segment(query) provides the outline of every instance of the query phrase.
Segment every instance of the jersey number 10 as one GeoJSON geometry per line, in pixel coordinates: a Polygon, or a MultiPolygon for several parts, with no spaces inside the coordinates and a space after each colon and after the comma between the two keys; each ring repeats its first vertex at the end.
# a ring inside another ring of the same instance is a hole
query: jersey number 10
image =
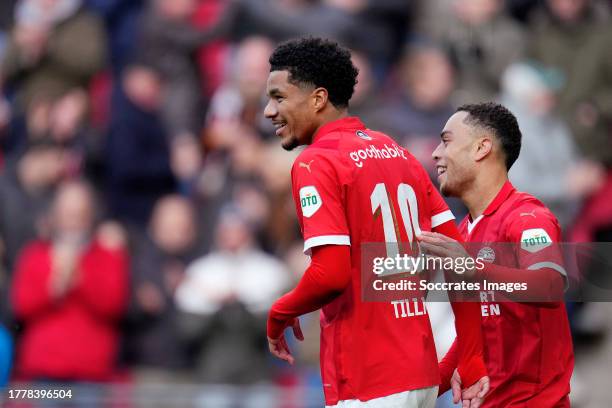
{"type": "MultiPolygon", "coordinates": [[[[375,219],[382,215],[383,228],[386,247],[387,257],[394,257],[400,253],[398,241],[399,227],[396,219],[395,212],[392,207],[390,198],[384,183],[377,183],[370,196],[371,201],[372,211],[375,219]]],[[[414,190],[409,184],[401,183],[397,189],[397,200],[406,234],[411,247],[415,237],[421,234],[419,223],[417,198],[414,190]]]]}

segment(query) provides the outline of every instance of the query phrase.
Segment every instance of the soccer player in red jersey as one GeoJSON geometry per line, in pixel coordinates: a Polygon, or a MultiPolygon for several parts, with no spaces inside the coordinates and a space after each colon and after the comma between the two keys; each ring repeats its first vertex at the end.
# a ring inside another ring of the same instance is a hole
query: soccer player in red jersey
{"type": "MultiPolygon", "coordinates": [[[[499,301],[492,292],[481,292],[481,321],[484,338],[485,361],[490,378],[490,391],[484,402],[465,391],[463,397],[473,407],[563,407],[569,407],[569,384],[574,362],[571,335],[562,296],[567,276],[557,243],[561,240],[560,227],[554,215],[539,201],[531,195],[517,191],[508,180],[508,171],[519,155],[521,143],[521,133],[515,116],[501,105],[490,103],[461,106],[448,121],[441,134],[441,142],[432,154],[436,163],[441,192],[445,195],[459,197],[468,208],[469,214],[462,222],[459,229],[463,238],[482,247],[480,251],[490,261],[484,269],[481,278],[498,282],[527,283],[529,294],[538,297],[548,294],[553,298],[551,302],[499,301]],[[511,249],[495,244],[503,242],[514,243],[511,249]]],[[[425,232],[421,236],[422,247],[432,254],[440,256],[468,256],[451,238],[425,232]]],[[[441,393],[452,385],[455,402],[460,399],[461,376],[456,371],[456,349],[454,344],[440,364],[442,379],[441,393]]]]}
{"type": "MultiPolygon", "coordinates": [[[[439,375],[435,348],[428,316],[421,300],[400,301],[401,310],[391,302],[363,302],[361,296],[361,244],[368,242],[386,243],[391,246],[399,242],[413,242],[419,232],[432,230],[459,238],[452,214],[416,159],[386,135],[366,128],[358,118],[348,116],[348,102],[352,95],[357,75],[348,51],[327,40],[310,38],[290,41],[279,46],[270,57],[271,70],[267,84],[268,102],[264,114],[273,122],[284,149],[289,150],[301,145],[309,145],[297,158],[292,169],[293,194],[306,252],[311,254],[311,263],[296,288],[276,301],[270,311],[267,330],[270,350],[278,358],[294,363],[284,336],[284,329],[291,326],[297,339],[303,340],[297,316],[322,308],[320,352],[323,386],[327,406],[361,406],[365,400],[368,407],[433,407],[438,393],[439,375]]],[[[458,333],[459,372],[467,385],[486,379],[483,358],[478,303],[453,303],[458,333]]]]}

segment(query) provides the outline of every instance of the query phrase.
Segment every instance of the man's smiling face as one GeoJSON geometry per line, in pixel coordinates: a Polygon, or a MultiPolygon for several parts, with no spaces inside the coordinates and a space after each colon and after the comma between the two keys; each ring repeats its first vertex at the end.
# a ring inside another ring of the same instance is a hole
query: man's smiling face
{"type": "Polygon", "coordinates": [[[441,141],[432,154],[432,156],[435,162],[438,176],[438,180],[442,194],[446,196],[459,196],[462,189],[474,179],[477,168],[473,155],[477,143],[477,139],[474,135],[474,129],[464,122],[466,118],[469,114],[464,111],[459,111],[449,118],[441,134],[441,141]]]}
{"type": "Polygon", "coordinates": [[[317,127],[315,119],[316,109],[314,108],[313,87],[307,85],[290,82],[290,75],[287,70],[273,71],[269,74],[267,84],[267,93],[269,100],[264,111],[265,117],[271,120],[276,129],[276,136],[280,138],[282,147],[287,150],[291,150],[296,147],[305,144],[309,144],[317,127]]]}

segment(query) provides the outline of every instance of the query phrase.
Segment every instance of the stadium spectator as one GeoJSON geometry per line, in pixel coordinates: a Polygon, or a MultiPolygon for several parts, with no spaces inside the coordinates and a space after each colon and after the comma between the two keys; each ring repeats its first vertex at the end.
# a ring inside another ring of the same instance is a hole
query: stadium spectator
{"type": "Polygon", "coordinates": [[[54,99],[47,98],[42,95],[35,97],[27,108],[25,114],[16,116],[12,122],[8,136],[5,142],[5,151],[8,158],[22,152],[29,143],[47,139],[62,149],[62,154],[65,165],[64,171],[66,176],[79,176],[85,167],[92,133],[87,122],[87,109],[88,101],[86,92],[82,89],[75,88],[54,99]]]}
{"type": "Polygon", "coordinates": [[[418,30],[448,48],[457,67],[457,104],[493,99],[499,90],[499,78],[507,66],[523,56],[526,38],[523,29],[503,12],[503,0],[476,0],[472,1],[452,0],[437,0],[422,2],[424,16],[418,22],[418,30]]]}
{"type": "Polygon", "coordinates": [[[150,8],[143,17],[139,42],[139,58],[159,72],[164,82],[162,105],[162,117],[171,137],[187,133],[193,136],[198,132],[202,124],[203,102],[201,96],[201,80],[195,58],[197,52],[200,47],[219,37],[225,27],[219,24],[215,25],[209,29],[199,29],[190,23],[198,3],[194,0],[153,0],[150,8]]]}
{"type": "Polygon", "coordinates": [[[120,74],[133,58],[137,51],[137,37],[140,27],[140,21],[146,0],[85,0],[85,3],[91,12],[96,14],[103,18],[108,35],[109,53],[109,62],[113,74],[120,74]]]}
{"type": "MultiPolygon", "coordinates": [[[[443,126],[447,118],[452,112],[453,95],[456,89],[456,72],[447,53],[428,39],[417,39],[407,45],[397,67],[398,74],[396,91],[384,100],[368,125],[392,135],[421,162],[432,179],[436,171],[429,155],[439,141],[439,131],[443,126]]],[[[449,198],[447,202],[454,215],[460,217],[466,214],[465,207],[456,198],[449,198]]]]}
{"type": "MultiPolygon", "coordinates": [[[[591,194],[585,200],[568,235],[571,242],[586,242],[609,241],[612,234],[612,204],[609,199],[612,188],[612,149],[610,149],[612,117],[612,56],[608,49],[612,38],[612,30],[609,19],[610,9],[600,2],[587,0],[568,1],[564,0],[547,0],[546,6],[533,15],[532,22],[533,38],[529,52],[536,60],[561,72],[565,81],[558,94],[558,112],[567,122],[581,153],[591,160],[587,173],[571,179],[570,190],[586,183],[591,187],[591,194]]],[[[600,335],[605,332],[601,310],[596,303],[576,305],[571,317],[574,334],[600,335]]],[[[597,264],[583,266],[583,271],[587,277],[599,269],[597,264]]],[[[612,259],[609,251],[600,251],[598,256],[610,263],[612,259]]]]}
{"type": "MultiPolygon", "coordinates": [[[[522,63],[511,65],[506,71],[502,79],[502,87],[501,102],[516,116],[521,128],[522,138],[521,154],[509,172],[510,179],[518,189],[533,194],[546,204],[557,217],[562,226],[567,226],[573,219],[577,198],[570,189],[569,179],[573,171],[582,171],[577,168],[579,157],[571,134],[565,123],[552,112],[556,103],[554,93],[558,85],[554,81],[554,73],[544,70],[543,67],[522,63]]],[[[581,176],[577,178],[583,183],[592,183],[592,179],[581,176]]]]}
{"type": "Polygon", "coordinates": [[[26,247],[19,257],[12,288],[11,298],[16,317],[23,324],[23,331],[18,341],[15,369],[18,377],[31,380],[106,380],[111,378],[114,372],[118,347],[118,320],[122,315],[127,298],[127,255],[124,248],[124,240],[120,228],[109,223],[94,229],[94,194],[86,185],[80,182],[69,182],[60,186],[53,204],[49,239],[35,240],[26,247]]]}
{"type": "Polygon", "coordinates": [[[55,190],[63,175],[65,166],[61,148],[47,140],[31,141],[23,154],[18,157],[13,164],[11,161],[0,175],[0,236],[2,236],[5,252],[4,260],[8,273],[12,273],[17,255],[25,244],[36,237],[43,227],[42,218],[50,203],[55,190]]]}
{"type": "MultiPolygon", "coordinates": [[[[292,200],[291,179],[291,165],[297,156],[296,152],[290,153],[280,150],[275,142],[269,142],[263,148],[257,171],[262,181],[262,189],[265,193],[264,200],[259,206],[261,215],[254,225],[261,226],[260,233],[261,240],[264,247],[273,253],[283,255],[296,241],[300,234],[296,219],[295,210],[292,200]]],[[[249,203],[253,200],[246,195],[237,195],[236,202],[248,214],[253,212],[247,210],[253,206],[249,203]]],[[[251,217],[254,222],[257,217],[251,217]]]]}
{"type": "Polygon", "coordinates": [[[351,50],[351,57],[352,61],[358,71],[357,83],[355,87],[355,92],[351,101],[351,114],[361,117],[364,122],[369,126],[375,127],[383,124],[384,120],[380,116],[384,111],[380,108],[385,105],[388,99],[388,95],[383,93],[379,82],[374,75],[374,68],[370,60],[361,51],[351,50]]]}
{"type": "Polygon", "coordinates": [[[352,47],[359,46],[373,65],[373,76],[379,80],[384,78],[392,63],[396,61],[401,52],[401,45],[407,33],[408,22],[414,7],[402,0],[322,0],[321,15],[331,14],[335,11],[343,14],[342,19],[337,18],[337,22],[331,21],[327,22],[325,18],[320,17],[315,20],[332,27],[333,31],[328,35],[323,31],[315,26],[308,34],[319,35],[334,38],[352,47]],[[343,26],[337,23],[345,20],[345,32],[338,29],[343,26]]]}
{"type": "Polygon", "coordinates": [[[558,111],[570,127],[573,136],[582,153],[591,159],[610,167],[612,163],[612,149],[610,149],[610,126],[612,122],[612,56],[608,49],[612,39],[612,29],[608,17],[609,13],[596,7],[597,3],[587,0],[548,0],[545,7],[539,9],[532,18],[532,38],[530,42],[530,56],[546,66],[558,69],[565,79],[558,96],[558,111]]]}
{"type": "Polygon", "coordinates": [[[101,20],[95,15],[84,10],[80,0],[57,0],[53,1],[21,0],[16,5],[15,26],[11,34],[5,56],[0,67],[0,77],[2,81],[17,85],[17,102],[21,112],[36,97],[43,97],[54,99],[74,88],[87,86],[93,75],[103,68],[106,61],[106,35],[101,20]]]}
{"type": "Polygon", "coordinates": [[[226,79],[212,96],[207,116],[205,132],[205,142],[209,149],[221,149],[230,147],[239,142],[242,135],[256,131],[257,136],[263,138],[270,137],[273,133],[273,129],[261,115],[264,104],[264,98],[265,86],[269,69],[268,57],[274,48],[272,43],[268,38],[254,36],[246,38],[237,45],[230,65],[231,71],[226,79]]]}
{"type": "Polygon", "coordinates": [[[452,110],[450,98],[455,87],[455,72],[448,57],[443,50],[430,43],[423,41],[408,45],[399,64],[399,93],[381,107],[380,129],[398,138],[398,142],[404,146],[423,164],[430,174],[435,173],[430,158],[430,153],[439,141],[439,132],[452,110]]]}
{"type": "Polygon", "coordinates": [[[162,81],[152,69],[142,65],[132,65],[125,70],[122,76],[122,89],[113,95],[110,127],[106,147],[105,160],[107,172],[107,198],[112,216],[128,223],[144,227],[148,221],[155,202],[164,195],[175,191],[176,183],[170,164],[170,154],[167,135],[159,115],[162,81]]]}
{"type": "Polygon", "coordinates": [[[174,300],[175,289],[183,279],[185,268],[193,259],[196,240],[196,228],[195,212],[192,204],[186,199],[173,194],[160,199],[155,206],[147,234],[139,241],[133,257],[132,278],[132,293],[129,320],[128,344],[130,362],[138,367],[148,370],[157,369],[183,369],[189,366],[187,350],[180,338],[177,323],[177,311],[174,300]]]}
{"type": "Polygon", "coordinates": [[[215,233],[215,250],[189,265],[185,278],[176,290],[176,303],[182,313],[184,335],[201,345],[197,359],[197,370],[200,380],[210,382],[248,383],[268,378],[269,371],[266,362],[265,339],[265,327],[266,313],[275,298],[288,286],[290,277],[282,263],[258,249],[251,229],[245,217],[234,207],[228,207],[222,212],[215,233]]]}
{"type": "MultiPolygon", "coordinates": [[[[265,147],[261,142],[273,135],[273,129],[261,115],[263,107],[263,97],[269,68],[268,57],[272,49],[272,43],[266,37],[255,36],[247,37],[235,46],[230,60],[232,69],[225,80],[213,95],[203,132],[203,141],[206,148],[206,158],[200,177],[201,181],[195,193],[198,206],[203,209],[200,219],[204,230],[210,231],[215,228],[220,210],[228,201],[244,202],[238,196],[249,197],[254,201],[240,208],[251,207],[247,214],[254,226],[258,229],[267,223],[266,218],[269,213],[269,204],[262,192],[265,188],[261,173],[270,168],[264,155],[265,147]]],[[[204,237],[204,249],[210,248],[212,236],[204,237]]]]}

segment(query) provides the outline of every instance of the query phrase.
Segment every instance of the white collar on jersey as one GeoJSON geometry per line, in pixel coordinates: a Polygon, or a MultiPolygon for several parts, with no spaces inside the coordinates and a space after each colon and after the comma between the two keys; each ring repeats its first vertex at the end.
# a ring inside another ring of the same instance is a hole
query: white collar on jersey
{"type": "Polygon", "coordinates": [[[468,217],[467,226],[468,234],[470,234],[471,233],[473,229],[484,216],[484,214],[481,214],[480,216],[476,218],[473,222],[470,222],[468,217]]]}

